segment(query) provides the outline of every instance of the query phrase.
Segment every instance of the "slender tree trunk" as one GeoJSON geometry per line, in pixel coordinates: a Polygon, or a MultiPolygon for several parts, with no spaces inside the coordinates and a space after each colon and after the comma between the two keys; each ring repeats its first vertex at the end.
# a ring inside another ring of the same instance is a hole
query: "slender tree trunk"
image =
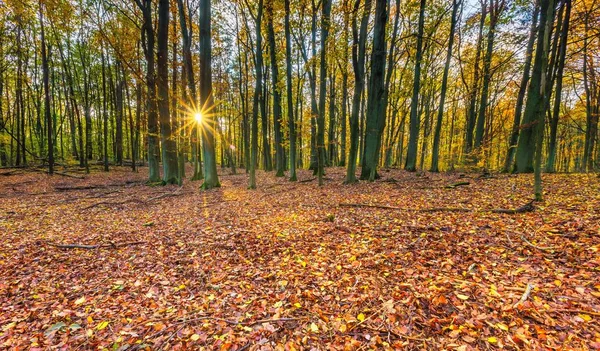
{"type": "Polygon", "coordinates": [[[44,25],[43,6],[41,0],[39,3],[39,15],[41,34],[41,47],[42,63],[43,75],[44,97],[44,108],[47,132],[47,150],[48,172],[51,176],[54,172],[54,153],[53,120],[51,116],[50,105],[49,71],[47,46],[46,45],[44,25]]]}
{"type": "Polygon", "coordinates": [[[424,23],[426,0],[420,0],[420,6],[418,30],[416,58],[412,97],[411,102],[409,136],[409,141],[405,169],[408,171],[416,171],[417,152],[420,120],[418,110],[418,104],[420,88],[422,54],[424,23]]]}
{"type": "Polygon", "coordinates": [[[275,37],[275,33],[273,23],[273,5],[274,0],[268,0],[266,11],[270,58],[271,76],[273,95],[273,113],[274,125],[275,147],[275,159],[276,177],[284,177],[285,161],[283,143],[283,138],[281,128],[282,109],[281,104],[281,94],[278,86],[279,82],[279,71],[277,63],[275,37]]]}
{"type": "Polygon", "coordinates": [[[566,55],[568,35],[570,22],[570,17],[572,5],[571,0],[565,0],[566,11],[560,36],[559,58],[557,64],[556,85],[553,110],[550,122],[550,138],[548,148],[548,158],[545,171],[550,173],[555,172],[555,163],[557,143],[557,133],[561,102],[562,95],[563,77],[564,67],[566,55]]]}
{"type": "Polygon", "coordinates": [[[321,35],[320,71],[319,106],[319,113],[317,121],[317,146],[318,169],[317,173],[319,186],[323,186],[323,180],[325,160],[325,116],[327,71],[327,43],[330,25],[331,0],[322,0],[321,35]]]}
{"type": "Polygon", "coordinates": [[[256,189],[256,170],[258,151],[258,125],[259,103],[261,98],[263,74],[262,73],[263,64],[262,49],[262,40],[261,29],[263,9],[263,0],[258,0],[258,4],[257,15],[255,19],[256,35],[256,55],[255,67],[256,75],[255,88],[253,100],[252,128],[251,153],[249,184],[250,189],[256,189]]]}
{"type": "Polygon", "coordinates": [[[376,0],[375,19],[373,38],[373,48],[371,61],[371,71],[368,97],[367,104],[367,113],[365,137],[365,148],[360,178],[364,180],[374,181],[377,176],[377,168],[379,163],[382,135],[385,125],[385,109],[386,105],[385,100],[385,68],[386,56],[385,29],[388,19],[387,0],[376,0]]]}
{"type": "MultiPolygon", "coordinates": [[[[284,0],[285,12],[285,27],[286,49],[286,83],[288,122],[290,144],[289,153],[290,181],[297,181],[296,168],[296,132],[294,114],[292,80],[292,63],[291,40],[290,17],[290,0],[284,0]]],[[[298,95],[302,95],[299,91],[298,95]]]]}
{"type": "Polygon", "coordinates": [[[546,99],[545,90],[546,69],[548,58],[548,51],[546,45],[554,18],[554,8],[555,0],[550,0],[541,2],[540,23],[538,31],[536,51],[533,66],[533,71],[527,94],[527,100],[523,117],[516,155],[516,164],[515,171],[519,173],[529,173],[534,171],[533,162],[537,136],[543,136],[543,129],[541,133],[536,132],[540,125],[544,122],[545,104],[546,99]]]}
{"type": "Polygon", "coordinates": [[[473,135],[476,123],[476,105],[479,88],[480,72],[479,62],[481,57],[481,48],[483,40],[483,29],[487,15],[487,0],[483,0],[481,3],[482,7],[482,11],[480,19],[477,43],[476,46],[476,54],[474,64],[474,76],[471,88],[469,92],[469,97],[468,102],[469,104],[466,115],[465,139],[464,148],[464,154],[468,157],[472,150],[473,146],[473,135]]]}
{"type": "Polygon", "coordinates": [[[530,77],[531,66],[533,54],[533,50],[536,36],[539,13],[539,2],[536,2],[534,9],[529,37],[527,45],[524,67],[516,103],[514,119],[509,142],[509,146],[503,169],[503,172],[510,172],[513,162],[519,135],[522,112],[524,104],[525,95],[527,91],[527,87],[530,77]]]}
{"type": "Polygon", "coordinates": [[[352,108],[350,120],[350,148],[345,183],[349,184],[357,182],[356,175],[356,171],[359,143],[359,121],[361,98],[364,87],[365,63],[367,30],[371,8],[372,0],[365,0],[364,7],[360,23],[360,30],[358,27],[357,19],[361,1],[355,1],[354,12],[352,18],[352,33],[353,37],[352,54],[352,61],[354,74],[355,84],[352,103],[352,108]]]}
{"type": "Polygon", "coordinates": [[[458,8],[462,5],[462,0],[453,0],[453,4],[448,47],[441,88],[440,99],[434,136],[432,155],[432,162],[430,170],[432,172],[439,172],[439,154],[441,130],[443,119],[444,110],[446,95],[449,70],[452,57],[455,30],[457,19],[458,8]]]}
{"type": "Polygon", "coordinates": [[[158,49],[157,62],[157,73],[158,103],[162,149],[163,175],[163,181],[167,184],[180,184],[177,155],[177,145],[172,130],[171,113],[169,103],[168,68],[169,15],[169,0],[159,0],[158,13],[158,24],[157,45],[158,49]]]}
{"type": "Polygon", "coordinates": [[[104,167],[104,171],[109,172],[108,149],[108,117],[107,104],[108,96],[107,98],[106,79],[106,66],[104,50],[102,48],[101,53],[102,75],[102,104],[103,126],[103,145],[104,167]]]}
{"type": "Polygon", "coordinates": [[[142,31],[142,36],[144,47],[144,51],[146,59],[146,74],[147,96],[147,140],[148,150],[147,152],[149,172],[149,183],[160,182],[160,174],[158,158],[159,157],[158,130],[158,111],[156,95],[156,85],[155,62],[154,55],[155,39],[152,15],[153,11],[152,0],[135,0],[142,13],[144,19],[142,31]]]}
{"type": "Polygon", "coordinates": [[[203,118],[204,128],[202,131],[202,143],[204,159],[204,173],[205,179],[202,188],[206,190],[220,186],[217,172],[214,134],[216,130],[216,114],[214,110],[214,99],[212,89],[212,74],[211,63],[212,59],[211,38],[211,0],[200,0],[200,19],[199,23],[200,47],[200,63],[199,67],[200,73],[200,105],[203,106],[203,118]]]}

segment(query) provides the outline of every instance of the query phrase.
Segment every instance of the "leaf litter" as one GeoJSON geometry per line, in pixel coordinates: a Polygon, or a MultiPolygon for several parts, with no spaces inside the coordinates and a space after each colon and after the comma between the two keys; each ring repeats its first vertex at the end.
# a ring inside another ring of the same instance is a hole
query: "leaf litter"
{"type": "Polygon", "coordinates": [[[298,172],[302,182],[295,183],[258,171],[259,190],[247,190],[246,175],[221,175],[222,188],[199,192],[199,182],[185,182],[184,186],[145,187],[145,175],[117,168],[109,173],[94,173],[81,180],[26,173],[8,177],[0,183],[0,321],[0,346],[11,349],[99,349],[126,350],[145,349],[268,350],[445,349],[449,350],[600,349],[600,196],[600,179],[591,175],[545,175],[545,201],[526,213],[493,213],[491,209],[517,209],[529,202],[532,185],[531,175],[501,175],[488,179],[450,173],[418,175],[397,170],[383,171],[380,182],[342,185],[345,169],[329,168],[325,187],[318,188],[307,170],[298,172]],[[468,186],[446,187],[466,180],[468,186]]]}

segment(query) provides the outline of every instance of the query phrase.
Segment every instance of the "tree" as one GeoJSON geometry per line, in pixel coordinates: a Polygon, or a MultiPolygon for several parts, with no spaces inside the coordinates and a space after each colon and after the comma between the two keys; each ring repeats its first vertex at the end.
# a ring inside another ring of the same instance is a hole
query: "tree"
{"type": "Polygon", "coordinates": [[[282,111],[281,110],[281,96],[278,85],[279,83],[279,71],[277,62],[275,38],[275,33],[273,23],[274,10],[273,9],[274,4],[273,0],[268,0],[266,8],[267,28],[269,45],[272,87],[273,91],[273,114],[275,141],[275,161],[276,176],[280,177],[284,176],[285,162],[281,126],[282,111]]]}
{"type": "Polygon", "coordinates": [[[371,71],[369,89],[367,104],[367,114],[365,138],[365,155],[362,161],[361,179],[365,180],[374,181],[377,176],[377,164],[378,166],[381,147],[381,139],[385,125],[385,76],[384,78],[386,56],[385,29],[388,17],[387,4],[387,0],[376,0],[374,32],[373,37],[373,49],[370,62],[371,64],[371,71]]]}
{"type": "Polygon", "coordinates": [[[476,123],[474,148],[477,149],[481,147],[483,140],[486,115],[486,111],[488,107],[489,97],[489,90],[492,72],[491,71],[491,64],[493,53],[493,48],[495,37],[496,28],[499,20],[506,6],[506,0],[490,0],[489,12],[490,14],[489,27],[487,35],[487,46],[484,59],[483,76],[483,80],[481,96],[481,100],[479,106],[479,111],[476,123]]]}
{"type": "Polygon", "coordinates": [[[51,176],[54,172],[54,145],[53,120],[51,116],[50,96],[49,79],[48,51],[46,43],[43,9],[42,0],[39,3],[39,18],[40,24],[42,65],[43,73],[44,99],[44,109],[47,133],[47,150],[48,172],[51,176]]]}
{"type": "Polygon", "coordinates": [[[215,141],[214,134],[216,130],[215,114],[214,109],[214,100],[212,88],[212,71],[211,62],[212,56],[211,52],[212,48],[211,43],[211,0],[200,0],[200,6],[199,10],[200,14],[199,26],[200,44],[200,61],[199,65],[200,77],[200,106],[202,106],[202,120],[204,127],[201,132],[204,161],[204,181],[202,188],[206,190],[216,187],[220,187],[220,183],[218,177],[216,164],[215,141]]]}
{"type": "Polygon", "coordinates": [[[171,121],[171,116],[169,104],[168,68],[168,54],[169,18],[170,14],[169,9],[169,0],[159,0],[158,9],[158,33],[157,37],[158,55],[157,61],[158,79],[158,105],[160,120],[160,125],[162,148],[163,174],[163,181],[167,184],[180,184],[177,154],[177,144],[172,132],[171,121]]]}
{"type": "Polygon", "coordinates": [[[147,145],[148,149],[147,153],[149,172],[149,183],[155,183],[160,181],[160,175],[158,159],[159,150],[158,139],[158,109],[156,97],[156,86],[155,63],[154,54],[155,40],[152,15],[153,11],[152,6],[152,0],[135,0],[143,15],[142,38],[144,52],[146,59],[146,74],[147,116],[147,145]]]}
{"type": "MultiPolygon", "coordinates": [[[[255,63],[255,70],[256,74],[255,87],[253,101],[253,106],[251,140],[251,156],[250,165],[249,188],[254,190],[256,187],[256,171],[258,148],[258,123],[259,103],[261,98],[263,74],[262,73],[263,64],[262,49],[262,42],[261,29],[263,10],[263,0],[259,0],[257,7],[257,13],[256,17],[251,14],[255,21],[256,44],[255,63]]],[[[248,5],[250,13],[252,11],[248,5]]]]}
{"type": "Polygon", "coordinates": [[[441,129],[443,118],[447,87],[449,70],[452,57],[452,53],[454,40],[455,30],[457,19],[458,8],[462,5],[462,0],[453,0],[450,32],[449,36],[448,47],[441,87],[440,99],[434,137],[434,141],[432,155],[432,161],[430,171],[435,172],[439,172],[439,147],[440,143],[441,129]]]}
{"type": "Polygon", "coordinates": [[[513,124],[507,153],[503,170],[505,172],[509,172],[512,166],[516,147],[519,135],[520,124],[525,95],[530,76],[533,51],[536,35],[537,27],[537,23],[539,15],[539,1],[536,1],[533,12],[530,32],[526,50],[524,67],[516,102],[513,124]]]}
{"type": "Polygon", "coordinates": [[[563,84],[563,78],[566,56],[568,37],[570,22],[570,18],[572,6],[571,0],[564,0],[564,6],[566,7],[565,14],[560,35],[560,44],[558,56],[558,61],[556,65],[556,87],[554,95],[554,101],[553,110],[550,121],[550,131],[548,150],[548,157],[546,165],[546,172],[550,173],[555,172],[555,164],[557,149],[557,134],[561,103],[563,84]]]}
{"type": "Polygon", "coordinates": [[[544,117],[545,107],[545,103],[547,99],[545,88],[546,68],[548,61],[548,51],[547,47],[554,17],[554,8],[555,0],[541,1],[540,17],[535,54],[531,79],[528,89],[526,102],[517,149],[515,171],[519,173],[529,173],[534,171],[533,166],[533,161],[538,139],[542,138],[544,117]]]}
{"type": "Polygon", "coordinates": [[[357,182],[356,175],[356,166],[358,153],[359,139],[359,119],[361,98],[364,87],[365,66],[366,46],[367,30],[371,8],[371,0],[365,0],[362,14],[360,22],[360,30],[358,27],[358,17],[361,1],[356,1],[352,17],[352,34],[353,38],[352,53],[352,61],[355,83],[352,104],[352,110],[350,120],[350,148],[345,183],[349,184],[357,182]]]}
{"type": "Polygon", "coordinates": [[[318,168],[317,173],[319,186],[323,185],[323,180],[325,160],[325,115],[326,93],[327,71],[327,53],[326,53],[330,24],[331,0],[322,0],[321,35],[320,71],[319,104],[319,113],[317,121],[317,147],[318,168]]]}
{"type": "Polygon", "coordinates": [[[293,94],[292,83],[293,85],[292,74],[293,71],[292,66],[292,57],[290,19],[290,0],[284,0],[285,12],[285,26],[286,60],[286,83],[287,105],[289,136],[290,143],[289,152],[290,181],[297,181],[296,168],[296,132],[294,115],[293,94]]]}
{"type": "Polygon", "coordinates": [[[423,41],[424,21],[426,0],[421,0],[420,3],[419,18],[417,40],[416,56],[413,85],[413,92],[411,101],[410,118],[410,126],[409,141],[405,169],[408,171],[416,171],[416,162],[420,120],[418,110],[418,104],[420,87],[421,71],[421,64],[423,53],[422,51],[423,41]]]}

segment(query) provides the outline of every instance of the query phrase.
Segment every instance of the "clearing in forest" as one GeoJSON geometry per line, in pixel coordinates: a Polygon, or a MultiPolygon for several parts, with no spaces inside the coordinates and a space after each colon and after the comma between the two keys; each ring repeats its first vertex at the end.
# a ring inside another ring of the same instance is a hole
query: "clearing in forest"
{"type": "Polygon", "coordinates": [[[247,190],[247,175],[220,175],[222,188],[199,192],[199,182],[185,182],[184,186],[146,187],[146,173],[133,174],[124,168],[116,168],[110,173],[95,173],[82,179],[18,171],[0,178],[0,346],[10,349],[217,349],[221,350],[382,349],[446,350],[527,349],[600,349],[600,290],[599,179],[591,175],[545,175],[545,202],[530,205],[532,175],[497,175],[483,179],[474,174],[415,174],[397,170],[383,171],[381,180],[343,186],[344,169],[328,169],[324,187],[317,187],[309,171],[300,171],[297,184],[259,171],[257,190],[247,190]]]}

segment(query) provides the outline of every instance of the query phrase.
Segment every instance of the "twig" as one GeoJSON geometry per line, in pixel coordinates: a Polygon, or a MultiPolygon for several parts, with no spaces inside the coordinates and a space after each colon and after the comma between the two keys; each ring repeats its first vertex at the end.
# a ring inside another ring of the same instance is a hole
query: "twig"
{"type": "Polygon", "coordinates": [[[114,248],[137,245],[147,243],[144,241],[138,241],[134,242],[128,242],[116,244],[115,243],[103,244],[92,245],[76,244],[58,244],[50,242],[46,242],[47,245],[59,248],[70,249],[78,248],[81,249],[90,249],[105,248],[109,247],[114,248]]]}
{"type": "Polygon", "coordinates": [[[187,324],[191,322],[201,321],[206,320],[215,320],[224,322],[228,324],[237,325],[252,326],[258,324],[270,322],[280,322],[301,320],[305,318],[296,318],[292,317],[286,318],[268,319],[264,319],[253,321],[249,321],[245,322],[241,321],[236,321],[218,317],[210,316],[202,316],[195,318],[177,322],[176,324],[187,324]]]}
{"type": "Polygon", "coordinates": [[[342,207],[358,207],[377,208],[386,209],[401,210],[405,210],[403,209],[404,208],[381,205],[362,204],[356,203],[340,203],[339,206],[342,207]]]}
{"type": "Polygon", "coordinates": [[[521,213],[532,212],[536,209],[533,205],[534,200],[533,200],[528,203],[516,209],[492,209],[491,212],[496,213],[514,214],[521,213]]]}
{"type": "Polygon", "coordinates": [[[552,247],[541,247],[534,244],[529,241],[522,235],[520,237],[527,245],[539,250],[544,251],[554,251],[554,248],[552,247]]]}
{"type": "Polygon", "coordinates": [[[557,309],[559,310],[554,310],[549,312],[558,312],[571,313],[586,314],[596,316],[600,316],[600,312],[592,311],[581,310],[571,309],[557,309]]]}
{"type": "Polygon", "coordinates": [[[530,295],[533,288],[533,285],[528,283],[524,293],[523,294],[519,300],[513,305],[513,309],[517,307],[526,301],[530,295]]]}
{"type": "Polygon", "coordinates": [[[451,184],[445,186],[445,188],[450,189],[457,188],[457,187],[470,185],[470,182],[459,182],[451,184]]]}
{"type": "Polygon", "coordinates": [[[313,181],[317,179],[318,178],[308,178],[310,179],[300,180],[299,179],[298,183],[304,183],[313,181]]]}

